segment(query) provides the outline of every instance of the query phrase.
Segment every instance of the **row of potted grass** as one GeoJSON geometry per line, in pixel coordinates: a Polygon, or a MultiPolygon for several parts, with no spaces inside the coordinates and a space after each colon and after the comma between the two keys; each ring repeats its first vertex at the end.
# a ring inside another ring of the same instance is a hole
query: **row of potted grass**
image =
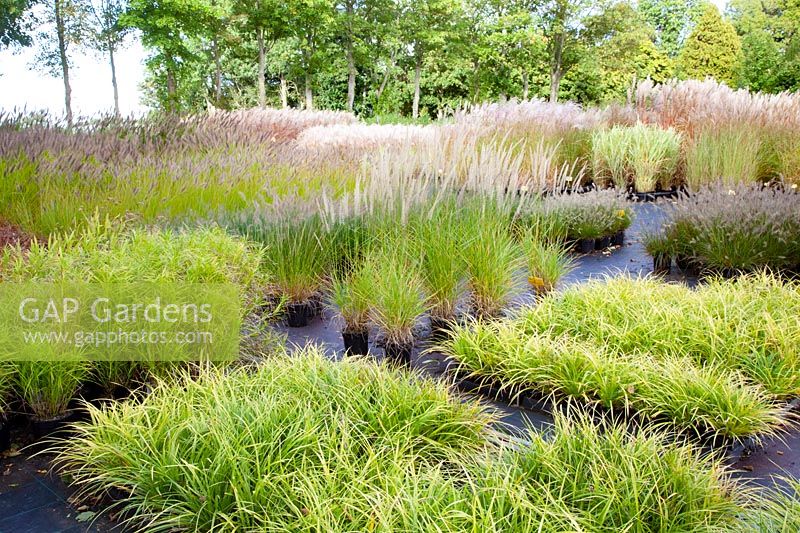
{"type": "MultiPolygon", "coordinates": [[[[82,230],[52,236],[46,243],[34,240],[29,249],[7,247],[0,252],[0,282],[76,282],[113,283],[168,282],[233,284],[239,288],[243,319],[260,306],[268,279],[262,267],[262,250],[253,243],[231,236],[222,229],[211,227],[188,230],[162,230],[126,229],[117,222],[95,218],[82,230]]],[[[60,360],[55,358],[51,361],[21,361],[3,362],[0,372],[0,408],[12,401],[15,410],[27,413],[32,420],[34,433],[40,436],[56,429],[74,415],[75,398],[79,396],[85,399],[108,398],[134,388],[154,374],[162,372],[170,365],[140,361],[116,361],[60,360]]],[[[82,348],[75,346],[75,354],[82,348]]],[[[43,344],[42,350],[51,349],[43,344]]]]}
{"type": "Polygon", "coordinates": [[[78,498],[110,504],[131,529],[144,531],[275,530],[308,531],[654,531],[753,531],[754,524],[789,523],[797,517],[730,479],[719,460],[703,455],[689,444],[668,443],[669,435],[642,429],[631,432],[615,424],[599,426],[580,416],[556,417],[553,434],[528,433],[526,441],[510,441],[491,428],[498,416],[480,404],[455,396],[445,384],[356,358],[334,363],[312,347],[290,357],[273,355],[256,368],[202,373],[199,377],[160,381],[147,398],[91,411],[91,422],[77,424],[75,438],[56,444],[57,462],[77,489],[78,498]]]}
{"type": "Polygon", "coordinates": [[[539,292],[548,292],[574,265],[564,246],[565,233],[552,223],[603,216],[613,212],[614,230],[630,222],[627,209],[618,209],[617,197],[598,192],[597,197],[613,200],[602,207],[586,200],[564,208],[555,197],[542,200],[547,206],[546,216],[529,213],[519,216],[514,204],[483,197],[469,198],[446,197],[433,204],[423,204],[410,209],[404,225],[390,214],[354,216],[331,223],[316,215],[275,220],[263,212],[252,211],[228,217],[223,223],[231,230],[260,243],[265,251],[265,267],[271,277],[274,299],[287,299],[289,326],[303,326],[312,312],[312,300],[319,298],[330,300],[342,318],[345,337],[363,348],[370,324],[376,325],[387,342],[388,349],[406,355],[413,340],[413,329],[419,317],[428,310],[434,330],[445,327],[465,305],[477,316],[495,316],[501,313],[518,285],[521,271],[528,267],[530,284],[539,292]]]}
{"type": "Polygon", "coordinates": [[[648,420],[663,421],[683,431],[741,439],[773,434],[791,423],[785,402],[800,394],[800,353],[797,348],[800,335],[796,318],[800,304],[800,285],[784,283],[766,273],[732,283],[715,282],[696,291],[651,280],[619,278],[592,282],[544,299],[535,307],[522,310],[516,318],[494,323],[478,323],[457,327],[441,347],[444,353],[457,359],[471,374],[496,381],[504,387],[590,403],[621,414],[630,411],[648,420]]]}
{"type": "Polygon", "coordinates": [[[764,268],[776,270],[800,270],[800,196],[794,188],[767,188],[751,185],[728,186],[718,184],[702,189],[692,196],[682,198],[667,207],[666,223],[662,229],[645,237],[645,247],[654,259],[654,270],[667,271],[674,259],[680,268],[694,272],[709,271],[730,277],[738,272],[746,272],[764,268]]]}
{"type": "Polygon", "coordinates": [[[521,313],[519,319],[527,333],[547,333],[556,336],[567,336],[605,345],[615,351],[631,354],[639,352],[658,357],[686,357],[701,365],[717,365],[742,374],[778,399],[789,399],[800,395],[800,310],[800,283],[782,280],[773,274],[756,273],[729,281],[715,279],[693,290],[680,284],[667,284],[651,278],[642,279],[614,278],[594,281],[567,289],[556,298],[548,298],[535,308],[521,313]]]}

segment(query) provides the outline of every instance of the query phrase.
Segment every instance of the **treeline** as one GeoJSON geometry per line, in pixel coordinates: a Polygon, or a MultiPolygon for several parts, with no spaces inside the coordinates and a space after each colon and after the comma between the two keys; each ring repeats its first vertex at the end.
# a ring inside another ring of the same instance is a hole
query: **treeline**
{"type": "Polygon", "coordinates": [[[41,27],[35,43],[43,52],[39,65],[64,78],[67,112],[70,117],[69,59],[76,45],[93,48],[107,55],[116,92],[114,53],[130,39],[140,39],[149,52],[144,90],[146,103],[166,110],[189,111],[213,107],[226,109],[261,105],[352,110],[363,116],[395,114],[431,118],[465,103],[515,97],[538,97],[596,103],[627,99],[637,80],[712,77],[731,85],[769,92],[800,89],[800,4],[795,0],[732,0],[722,15],[713,4],[700,0],[287,0],[42,0],[38,11],[31,8],[38,0],[0,0],[9,7],[0,19],[0,45],[30,44],[30,33],[41,27]],[[37,22],[25,16],[31,12],[44,13],[37,22]]]}

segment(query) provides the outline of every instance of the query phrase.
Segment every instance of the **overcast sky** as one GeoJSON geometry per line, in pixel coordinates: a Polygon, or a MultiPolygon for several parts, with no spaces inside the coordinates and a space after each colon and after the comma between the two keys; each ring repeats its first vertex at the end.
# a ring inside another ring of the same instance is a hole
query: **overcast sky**
{"type": "MultiPolygon", "coordinates": [[[[31,47],[16,51],[0,49],[0,112],[25,108],[29,111],[46,109],[57,115],[63,115],[64,99],[63,84],[60,78],[52,77],[33,68],[36,43],[31,47]]],[[[81,50],[75,50],[72,55],[75,64],[70,75],[72,84],[73,110],[76,115],[92,115],[113,110],[113,97],[110,70],[107,59],[81,50]]],[[[143,64],[146,54],[138,40],[131,37],[127,47],[118,53],[116,60],[121,112],[125,115],[142,113],[148,109],[141,103],[139,86],[144,78],[145,69],[143,64]]],[[[726,0],[713,0],[722,10],[726,0]]]]}

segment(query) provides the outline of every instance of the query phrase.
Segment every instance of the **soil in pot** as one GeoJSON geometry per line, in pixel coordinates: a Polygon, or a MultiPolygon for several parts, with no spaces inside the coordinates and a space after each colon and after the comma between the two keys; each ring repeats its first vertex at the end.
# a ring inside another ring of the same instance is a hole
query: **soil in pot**
{"type": "Polygon", "coordinates": [[[49,419],[42,419],[32,416],[30,418],[33,435],[36,439],[40,439],[50,437],[65,437],[69,435],[70,431],[69,424],[75,421],[76,415],[74,411],[70,411],[49,419]]]}
{"type": "Polygon", "coordinates": [[[342,335],[345,355],[367,355],[369,352],[368,345],[369,333],[368,331],[358,332],[344,332],[343,330],[342,335]]]}
{"type": "Polygon", "coordinates": [[[662,253],[658,253],[653,256],[653,271],[657,273],[669,273],[671,264],[671,256],[662,253]]]}
{"type": "Polygon", "coordinates": [[[402,366],[408,368],[411,366],[411,355],[413,344],[409,342],[400,344],[396,343],[387,343],[384,348],[385,354],[387,361],[398,366],[402,366]]]}
{"type": "Polygon", "coordinates": [[[312,314],[310,305],[306,302],[302,302],[300,303],[291,303],[286,306],[287,316],[287,323],[289,327],[306,327],[312,314]]]}
{"type": "Polygon", "coordinates": [[[624,245],[625,235],[625,231],[623,230],[619,230],[621,231],[616,232],[613,238],[613,245],[617,246],[621,246],[624,245]]]}
{"type": "Polygon", "coordinates": [[[595,248],[595,239],[591,238],[584,239],[580,239],[578,242],[578,249],[580,253],[587,254],[593,252],[595,248]]]}

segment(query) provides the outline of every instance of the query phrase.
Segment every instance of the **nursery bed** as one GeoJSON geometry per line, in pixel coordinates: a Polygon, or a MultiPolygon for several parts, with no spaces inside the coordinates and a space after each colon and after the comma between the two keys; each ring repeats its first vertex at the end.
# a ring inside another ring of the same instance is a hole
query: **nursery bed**
{"type": "MultiPolygon", "coordinates": [[[[68,502],[70,491],[58,477],[48,473],[49,461],[44,457],[32,457],[27,453],[3,459],[0,482],[0,531],[50,531],[54,532],[107,531],[114,525],[103,516],[89,527],[75,519],[79,512],[68,502]]],[[[627,230],[625,245],[610,250],[577,257],[577,268],[562,280],[560,285],[565,286],[608,275],[644,275],[652,272],[653,265],[641,242],[642,233],[660,225],[663,215],[660,203],[639,203],[631,205],[636,215],[632,226],[627,230]]],[[[743,470],[736,476],[758,485],[775,486],[774,475],[782,475],[800,479],[800,434],[795,433],[770,442],[747,457],[741,449],[731,451],[732,467],[743,470]]],[[[312,342],[322,345],[329,356],[337,359],[343,356],[342,343],[338,325],[327,311],[320,317],[313,318],[305,328],[290,328],[283,324],[276,324],[273,329],[286,335],[289,344],[299,346],[312,342]]],[[[482,395],[482,400],[503,412],[502,425],[505,430],[514,433],[524,428],[546,429],[552,420],[545,407],[530,402],[514,405],[482,395]]],[[[442,354],[423,353],[427,347],[426,342],[418,342],[412,355],[412,366],[431,376],[441,376],[453,369],[442,354]]],[[[513,299],[512,306],[529,303],[533,297],[530,290],[521,290],[513,299]]],[[[693,284],[698,280],[673,273],[665,279],[693,284]]],[[[383,357],[383,349],[372,341],[369,348],[379,359],[383,357]]],[[[470,383],[461,382],[465,393],[478,393],[470,383]]]]}

